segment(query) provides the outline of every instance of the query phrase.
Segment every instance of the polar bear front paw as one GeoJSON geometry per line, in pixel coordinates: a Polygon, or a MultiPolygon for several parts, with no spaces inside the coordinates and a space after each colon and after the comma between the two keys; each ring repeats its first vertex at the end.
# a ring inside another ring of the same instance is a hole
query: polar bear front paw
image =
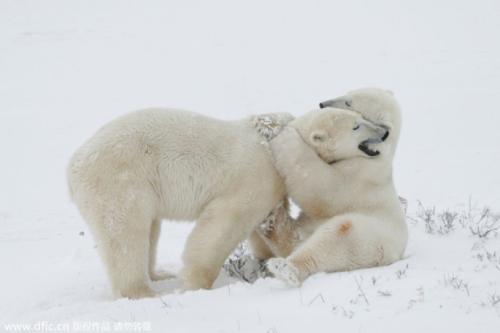
{"type": "Polygon", "coordinates": [[[285,214],[289,212],[285,206],[285,202],[281,201],[268,215],[264,220],[258,227],[257,231],[262,235],[265,237],[269,238],[271,235],[275,230],[276,229],[279,217],[279,214],[281,214],[283,209],[285,210],[285,214]]]}
{"type": "Polygon", "coordinates": [[[252,121],[254,126],[259,134],[265,139],[269,141],[276,137],[290,121],[291,121],[295,118],[291,114],[285,113],[272,113],[268,114],[265,114],[254,116],[252,121]]]}
{"type": "Polygon", "coordinates": [[[278,279],[293,287],[300,287],[301,283],[299,276],[299,272],[297,268],[293,264],[287,260],[283,258],[272,258],[268,260],[266,265],[268,270],[278,279]]]}
{"type": "Polygon", "coordinates": [[[267,238],[270,238],[273,233],[275,230],[275,221],[274,216],[268,216],[258,227],[257,231],[262,235],[267,238]]]}

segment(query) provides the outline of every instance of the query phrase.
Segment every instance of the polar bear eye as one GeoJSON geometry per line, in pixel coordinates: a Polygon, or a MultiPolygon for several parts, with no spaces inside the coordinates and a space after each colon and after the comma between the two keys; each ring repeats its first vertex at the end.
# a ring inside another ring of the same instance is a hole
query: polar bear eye
{"type": "Polygon", "coordinates": [[[352,103],[351,102],[346,100],[345,103],[345,104],[347,107],[351,107],[352,103]]]}
{"type": "Polygon", "coordinates": [[[353,127],[353,131],[355,131],[359,129],[360,127],[359,123],[358,125],[355,125],[354,129],[353,127]]]}

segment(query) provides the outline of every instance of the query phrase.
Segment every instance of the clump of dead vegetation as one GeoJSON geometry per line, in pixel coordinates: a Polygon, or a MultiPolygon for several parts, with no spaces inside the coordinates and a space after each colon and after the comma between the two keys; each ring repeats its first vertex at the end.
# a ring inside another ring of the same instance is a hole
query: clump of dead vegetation
{"type": "Polygon", "coordinates": [[[448,209],[442,210],[437,210],[435,206],[425,206],[422,202],[418,201],[415,216],[408,216],[409,220],[415,223],[424,225],[426,232],[430,234],[445,235],[450,233],[458,229],[467,230],[473,236],[483,239],[497,237],[500,226],[500,215],[492,212],[488,207],[476,208],[470,202],[467,208],[460,210],[452,210],[448,209]]]}

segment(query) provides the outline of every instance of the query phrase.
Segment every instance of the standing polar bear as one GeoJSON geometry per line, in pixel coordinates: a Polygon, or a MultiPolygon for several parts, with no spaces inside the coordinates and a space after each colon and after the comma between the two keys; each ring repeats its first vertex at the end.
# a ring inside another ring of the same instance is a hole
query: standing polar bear
{"type": "Polygon", "coordinates": [[[275,169],[269,151],[261,144],[262,138],[251,119],[236,121],[223,121],[184,111],[167,109],[147,109],[125,115],[105,125],[73,155],[67,170],[68,182],[72,199],[89,225],[108,274],[115,295],[134,298],[151,296],[150,281],[168,277],[155,272],[156,250],[162,219],[179,220],[198,220],[189,237],[183,255],[184,267],[181,273],[184,289],[210,288],[225,259],[255,228],[286,195],[283,181],[275,169]]]}
{"type": "Polygon", "coordinates": [[[400,131],[401,118],[398,104],[390,92],[379,89],[370,88],[353,91],[342,97],[319,104],[323,108],[337,107],[359,113],[385,131],[377,140],[370,139],[357,144],[360,131],[364,128],[348,117],[339,117],[335,120],[334,133],[325,131],[325,124],[321,122],[306,123],[300,119],[290,122],[290,127],[277,136],[270,144],[276,167],[285,180],[288,194],[302,210],[297,221],[293,221],[284,214],[261,232],[266,242],[275,253],[286,258],[272,258],[266,265],[275,276],[293,286],[299,286],[305,278],[317,272],[330,272],[390,264],[403,256],[407,241],[407,226],[392,179],[392,163],[400,131]],[[349,151],[360,150],[365,154],[349,156],[349,151]]]}

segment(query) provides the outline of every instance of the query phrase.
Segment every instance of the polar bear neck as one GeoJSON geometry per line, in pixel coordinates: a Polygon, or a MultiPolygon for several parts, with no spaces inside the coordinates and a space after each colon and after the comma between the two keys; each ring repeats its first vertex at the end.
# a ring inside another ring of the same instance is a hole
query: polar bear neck
{"type": "Polygon", "coordinates": [[[331,165],[335,172],[342,174],[344,178],[352,182],[353,179],[359,179],[374,184],[381,185],[385,185],[393,182],[392,171],[392,157],[390,158],[382,154],[374,158],[360,157],[339,161],[331,165]]]}

